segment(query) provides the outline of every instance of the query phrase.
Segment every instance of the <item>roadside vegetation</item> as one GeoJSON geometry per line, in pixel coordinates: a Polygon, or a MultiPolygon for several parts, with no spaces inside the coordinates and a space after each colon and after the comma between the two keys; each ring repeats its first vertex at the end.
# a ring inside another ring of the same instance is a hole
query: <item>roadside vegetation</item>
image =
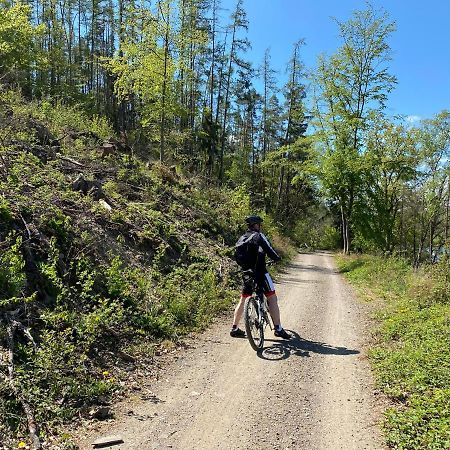
{"type": "MultiPolygon", "coordinates": [[[[101,410],[95,408],[122,390],[129,368],[149,362],[159,342],[176,342],[186,333],[204,328],[210,319],[233,303],[237,279],[231,252],[245,216],[250,212],[264,215],[264,228],[277,249],[289,255],[293,244],[304,249],[324,248],[404,256],[410,265],[389,260],[346,260],[349,276],[372,277],[369,267],[383,267],[384,261],[394,265],[395,286],[374,274],[372,292],[389,298],[386,320],[379,334],[384,343],[372,356],[381,373],[397,373],[383,368],[404,347],[412,361],[426,351],[435,356],[442,348],[432,346],[431,326],[448,328],[446,264],[442,259],[450,231],[450,112],[443,111],[412,126],[407,121],[387,116],[385,108],[397,81],[390,71],[390,40],[396,25],[387,12],[368,6],[337,25],[342,44],[333,55],[321,55],[313,71],[302,62],[304,39],[293,43],[283,84],[273,68],[269,49],[258,62],[248,60],[247,18],[243,0],[238,0],[229,15],[217,0],[97,1],[0,1],[0,446],[48,447],[58,425],[101,410]],[[411,282],[411,268],[440,260],[439,264],[411,282]],[[406,344],[416,333],[421,345],[406,344]],[[418,328],[404,336],[410,322],[418,328]]],[[[410,445],[401,428],[417,430],[416,442],[435,435],[442,441],[444,422],[426,408],[448,408],[448,392],[440,384],[446,375],[442,372],[431,378],[440,386],[422,392],[414,373],[402,384],[379,381],[401,407],[390,411],[390,424],[398,423],[398,435],[390,434],[391,445],[410,445]],[[406,417],[416,403],[423,415],[406,417]],[[422,424],[440,424],[435,434],[433,426],[422,430],[422,424]]],[[[411,366],[398,356],[398,377],[411,366]]],[[[433,365],[428,361],[421,366],[421,373],[433,365]]]]}
{"type": "MultiPolygon", "coordinates": [[[[2,381],[0,385],[0,434],[5,448],[14,448],[18,442],[28,443],[27,432],[37,442],[49,447],[49,439],[59,425],[80,417],[96,417],[97,409],[126,388],[129,372],[146,365],[151,368],[152,358],[162,342],[178,342],[187,332],[204,329],[212,318],[235,302],[237,297],[237,267],[231,259],[235,240],[243,227],[243,218],[250,213],[250,196],[241,188],[221,188],[206,185],[197,177],[186,178],[180,169],[117,152],[102,158],[104,148],[100,144],[106,139],[114,140],[114,134],[107,122],[97,117],[90,118],[76,108],[50,107],[44,102],[26,102],[15,92],[0,92],[1,137],[2,141],[0,188],[0,338],[4,344],[1,349],[2,381]]],[[[290,246],[266,216],[266,230],[286,257],[290,246]]]]}
{"type": "Polygon", "coordinates": [[[376,319],[378,323],[375,343],[370,353],[378,387],[388,396],[392,405],[385,413],[385,424],[388,445],[393,449],[424,450],[440,450],[450,448],[450,259],[446,256],[433,266],[423,266],[415,272],[409,263],[401,259],[370,256],[341,257],[337,258],[339,269],[357,289],[364,300],[376,302],[376,319]]]}

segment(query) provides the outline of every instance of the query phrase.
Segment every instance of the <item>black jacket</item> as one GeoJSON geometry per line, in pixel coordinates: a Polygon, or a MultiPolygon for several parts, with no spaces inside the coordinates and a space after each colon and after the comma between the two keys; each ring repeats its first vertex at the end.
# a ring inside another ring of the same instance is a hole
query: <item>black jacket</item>
{"type": "Polygon", "coordinates": [[[248,240],[249,245],[248,247],[250,255],[251,255],[249,259],[251,261],[248,267],[242,267],[243,270],[247,270],[252,269],[256,275],[264,275],[267,271],[265,259],[266,254],[274,262],[281,260],[281,258],[273,248],[265,235],[259,232],[247,230],[239,239],[236,245],[238,245],[242,242],[248,240]]]}

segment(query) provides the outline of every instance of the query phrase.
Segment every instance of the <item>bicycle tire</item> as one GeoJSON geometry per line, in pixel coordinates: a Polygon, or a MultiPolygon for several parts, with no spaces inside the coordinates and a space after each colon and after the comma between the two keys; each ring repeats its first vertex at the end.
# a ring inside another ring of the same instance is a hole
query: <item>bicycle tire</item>
{"type": "Polygon", "coordinates": [[[254,297],[250,297],[246,299],[244,309],[244,317],[246,332],[247,337],[251,346],[255,351],[259,351],[263,348],[264,342],[264,328],[263,319],[261,318],[257,301],[254,297]]]}

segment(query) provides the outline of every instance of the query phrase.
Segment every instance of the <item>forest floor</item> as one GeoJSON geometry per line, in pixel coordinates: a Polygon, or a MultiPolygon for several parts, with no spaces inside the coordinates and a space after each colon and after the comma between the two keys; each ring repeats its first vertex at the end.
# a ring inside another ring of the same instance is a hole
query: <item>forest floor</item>
{"type": "Polygon", "coordinates": [[[268,330],[264,350],[259,356],[252,350],[247,340],[229,338],[231,316],[218,320],[203,334],[193,335],[187,340],[185,348],[171,351],[161,357],[161,369],[136,388],[136,394],[114,406],[114,419],[101,422],[89,422],[75,432],[81,450],[90,449],[97,438],[119,434],[124,443],[103,448],[122,450],[137,449],[245,449],[372,450],[385,448],[380,430],[381,416],[384,401],[374,388],[366,351],[371,329],[368,306],[358,301],[335,267],[332,255],[324,252],[298,255],[278,279],[277,287],[283,324],[294,336],[290,342],[278,339],[268,330]]]}

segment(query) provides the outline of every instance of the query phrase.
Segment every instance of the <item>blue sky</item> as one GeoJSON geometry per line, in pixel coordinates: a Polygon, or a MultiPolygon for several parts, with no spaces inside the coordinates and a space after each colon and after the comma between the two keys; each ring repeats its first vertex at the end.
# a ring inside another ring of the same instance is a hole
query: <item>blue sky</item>
{"type": "MultiPolygon", "coordinates": [[[[450,0],[430,0],[426,1],[410,0],[375,0],[371,2],[376,8],[383,7],[397,25],[397,30],[390,38],[393,59],[390,64],[390,72],[398,78],[398,85],[389,98],[387,114],[408,116],[412,121],[416,118],[430,118],[444,109],[450,109],[450,0]]],[[[313,70],[320,53],[331,54],[340,46],[341,42],[338,35],[338,28],[332,17],[342,21],[347,20],[355,9],[365,9],[366,3],[362,0],[244,0],[244,5],[249,21],[249,30],[248,37],[252,44],[252,49],[247,56],[257,67],[261,62],[266,48],[270,48],[273,68],[280,72],[279,77],[284,80],[285,67],[292,50],[292,43],[301,38],[305,39],[306,44],[303,48],[303,60],[308,70],[313,70]]],[[[236,0],[222,0],[222,7],[230,11],[235,8],[236,0]]],[[[229,12],[223,11],[224,19],[229,12]]]]}

